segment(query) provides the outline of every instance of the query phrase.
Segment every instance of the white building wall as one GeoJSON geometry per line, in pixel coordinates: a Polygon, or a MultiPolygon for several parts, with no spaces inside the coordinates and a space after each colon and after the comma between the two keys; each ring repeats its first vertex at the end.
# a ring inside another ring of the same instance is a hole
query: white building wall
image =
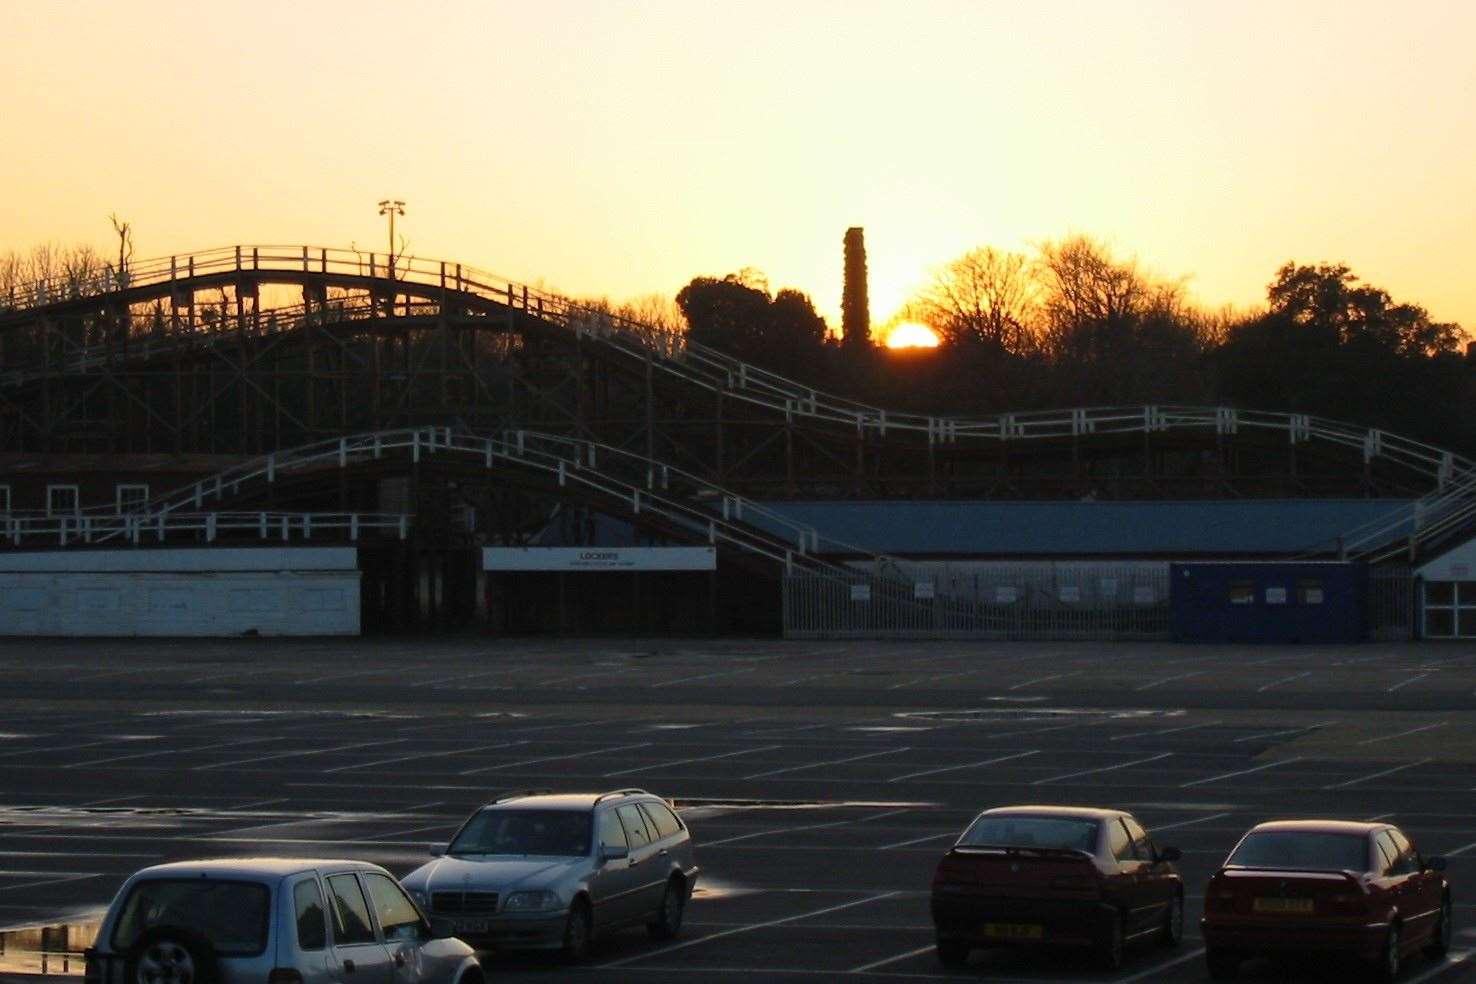
{"type": "Polygon", "coordinates": [[[355,635],[360,631],[360,579],[354,550],[224,550],[212,561],[210,549],[165,551],[92,551],[0,554],[0,636],[108,636],[355,635]]]}

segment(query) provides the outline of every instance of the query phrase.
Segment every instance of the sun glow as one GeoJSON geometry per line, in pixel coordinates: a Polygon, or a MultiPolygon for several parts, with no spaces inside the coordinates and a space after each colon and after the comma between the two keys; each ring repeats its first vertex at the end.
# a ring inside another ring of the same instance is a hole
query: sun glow
{"type": "Polygon", "coordinates": [[[913,322],[902,322],[890,330],[886,337],[886,346],[893,349],[902,348],[930,348],[939,346],[939,338],[929,327],[913,322]]]}

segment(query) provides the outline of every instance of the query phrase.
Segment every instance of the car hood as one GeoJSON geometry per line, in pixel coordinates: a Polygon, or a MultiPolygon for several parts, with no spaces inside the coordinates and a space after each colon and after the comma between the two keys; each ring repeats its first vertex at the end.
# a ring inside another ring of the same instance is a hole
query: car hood
{"type": "Polygon", "coordinates": [[[586,859],[580,858],[517,857],[462,858],[458,857],[442,857],[419,868],[403,880],[406,887],[425,892],[445,891],[490,890],[505,892],[516,889],[542,887],[558,878],[586,859]]]}

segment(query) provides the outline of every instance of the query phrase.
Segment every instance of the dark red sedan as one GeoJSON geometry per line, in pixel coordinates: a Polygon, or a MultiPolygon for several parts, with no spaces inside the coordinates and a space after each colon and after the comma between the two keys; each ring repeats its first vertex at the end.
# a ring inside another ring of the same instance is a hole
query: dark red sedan
{"type": "Polygon", "coordinates": [[[931,903],[939,960],[947,967],[964,966],[973,948],[1001,946],[1092,947],[1104,968],[1115,969],[1122,965],[1126,943],[1151,936],[1172,947],[1181,940],[1183,921],[1183,885],[1173,863],[1181,856],[1176,848],[1157,848],[1138,820],[1124,811],[1083,807],[1017,806],[989,810],[977,816],[938,865],[932,884],[931,903]]]}
{"type": "Polygon", "coordinates": [[[1258,825],[1246,834],[1208,884],[1202,927],[1210,976],[1216,980],[1233,979],[1244,957],[1261,954],[1302,953],[1348,954],[1369,963],[1376,980],[1391,981],[1398,975],[1403,959],[1421,948],[1432,956],[1444,955],[1451,942],[1452,906],[1443,857],[1422,857],[1402,830],[1386,823],[1334,821],[1278,821],[1258,825]]]}

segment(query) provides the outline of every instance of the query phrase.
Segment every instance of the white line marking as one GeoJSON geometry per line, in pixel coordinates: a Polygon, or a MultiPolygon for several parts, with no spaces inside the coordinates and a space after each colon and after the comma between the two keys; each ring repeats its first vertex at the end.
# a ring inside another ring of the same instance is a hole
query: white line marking
{"type": "Polygon", "coordinates": [[[1057,674],[1051,674],[1025,681],[1007,688],[1012,691],[1021,689],[1035,684],[1049,681],[1062,679],[1080,674],[1084,671],[1070,671],[1072,672],[1057,674]]]}
{"type": "Polygon", "coordinates": [[[303,757],[347,751],[361,748],[403,743],[404,739],[379,740],[378,741],[354,743],[318,749],[304,749],[288,752],[277,753],[243,760],[237,760],[193,767],[190,771],[204,771],[227,768],[233,766],[252,764],[267,761],[274,761],[294,757],[303,757]]]}
{"type": "Polygon", "coordinates": [[[1435,967],[1416,977],[1408,979],[1405,984],[1419,984],[1442,974],[1454,967],[1470,962],[1476,954],[1476,949],[1464,951],[1458,954],[1449,954],[1435,967]]]}
{"type": "Polygon", "coordinates": [[[1214,726],[1220,724],[1220,721],[1212,721],[1203,723],[1160,730],[1154,730],[1132,733],[1124,735],[1110,737],[1108,741],[1120,741],[1138,737],[1153,736],[1154,737],[1214,726]]]}
{"type": "Polygon", "coordinates": [[[745,668],[745,669],[717,672],[689,677],[684,677],[656,683],[649,684],[652,689],[678,685],[691,682],[719,677],[738,675],[755,672],[755,668],[745,668]]]}
{"type": "Polygon", "coordinates": [[[651,746],[650,742],[639,743],[617,746],[613,746],[564,755],[547,756],[514,762],[462,771],[458,775],[471,775],[551,761],[559,761],[586,757],[611,752],[628,750],[651,746]]]}
{"type": "Polygon", "coordinates": [[[848,763],[890,754],[896,754],[910,750],[909,745],[893,749],[887,749],[839,759],[809,763],[783,768],[742,777],[747,780],[767,777],[815,768],[824,766],[848,763]]]}
{"type": "MultiPolygon", "coordinates": [[[[838,905],[765,922],[747,925],[664,947],[658,952],[663,955],[713,940],[738,934],[771,927],[847,909],[896,896],[902,893],[892,891],[838,905]]],[[[605,969],[617,967],[648,958],[654,954],[642,953],[630,957],[597,965],[596,969],[605,969]]]]}
{"type": "Polygon", "coordinates": [[[1290,764],[1302,760],[1300,756],[1280,760],[1255,767],[1192,781],[1181,784],[1180,788],[1185,788],[1270,769],[1282,765],[1290,764]]]}
{"type": "Polygon", "coordinates": [[[1417,682],[1431,675],[1431,673],[1427,672],[1409,678],[1386,689],[1386,693],[1392,693],[1406,686],[1417,682]]]}
{"type": "Polygon", "coordinates": [[[369,762],[357,763],[322,770],[325,774],[384,765],[407,761],[418,761],[428,758],[449,756],[518,746],[529,744],[524,739],[507,742],[439,751],[430,751],[388,758],[369,762]]]}
{"type": "Polygon", "coordinates": [[[1188,820],[1153,826],[1152,832],[1155,833],[1165,830],[1178,828],[1211,821],[1233,815],[1228,811],[1188,820]]]}
{"type": "Polygon", "coordinates": [[[690,758],[646,765],[628,769],[604,773],[606,777],[618,776],[640,771],[644,771],[697,762],[710,761],[752,754],[784,747],[780,745],[767,745],[709,756],[690,758]]]}
{"type": "Polygon", "coordinates": [[[936,946],[931,944],[905,953],[849,969],[844,973],[865,973],[879,967],[909,959],[933,951],[936,946]]]}
{"type": "Polygon", "coordinates": [[[976,762],[938,768],[897,776],[887,780],[890,783],[951,771],[980,767],[1039,754],[1041,750],[1032,750],[1024,752],[1007,755],[976,762]]]}
{"type": "Polygon", "coordinates": [[[1443,727],[1447,725],[1448,721],[1442,721],[1433,724],[1410,729],[1406,731],[1364,740],[1357,742],[1358,745],[1364,745],[1388,740],[1443,727]]]}
{"type": "Polygon", "coordinates": [[[1201,957],[1205,951],[1203,947],[1189,952],[1127,977],[1116,979],[1110,984],[1129,984],[1155,975],[1169,968],[1201,957]]]}
{"type": "Polygon", "coordinates": [[[869,816],[852,819],[780,828],[759,831],[716,840],[705,840],[702,845],[707,848],[763,837],[809,830],[832,828],[870,822],[911,811],[905,808],[887,811],[869,816]]]}
{"type": "Polygon", "coordinates": [[[1402,765],[1363,776],[1344,782],[1323,786],[1322,790],[1329,790],[1349,787],[1370,780],[1427,764],[1434,759],[1426,758],[1415,762],[1402,765]]]}
{"type": "Polygon", "coordinates": [[[1114,771],[1132,766],[1160,760],[1172,756],[1170,751],[1148,757],[1108,766],[1072,772],[1033,781],[1030,785],[1040,785],[1066,779],[1099,773],[1114,771]]]}
{"type": "Polygon", "coordinates": [[[0,891],[8,891],[45,885],[62,883],[98,877],[96,874],[86,873],[31,882],[0,886],[0,891]]]}
{"type": "Polygon", "coordinates": [[[1136,691],[1143,691],[1155,688],[1169,682],[1177,680],[1185,679],[1201,675],[1207,671],[1192,671],[1159,679],[1135,688],[1136,691]]]}
{"type": "Polygon", "coordinates": [[[878,849],[882,850],[895,849],[910,846],[921,843],[949,838],[957,838],[958,832],[948,832],[946,833],[925,836],[891,844],[883,845],[878,849]]]}
{"type": "Polygon", "coordinates": [[[1444,853],[1446,857],[1457,856],[1461,855],[1476,848],[1476,842],[1474,842],[1444,853]]]}
{"type": "Polygon", "coordinates": [[[1302,727],[1261,733],[1233,739],[1233,743],[1239,743],[1267,738],[1313,731],[1340,723],[1339,721],[1334,720],[1302,727]]]}
{"type": "Polygon", "coordinates": [[[168,748],[152,751],[66,764],[61,768],[74,769],[170,754],[180,755],[226,747],[233,747],[248,744],[281,740],[278,735],[252,738],[236,739],[182,749],[168,748]]]}
{"type": "Polygon", "coordinates": [[[1311,675],[1311,671],[1306,671],[1295,674],[1269,682],[1257,688],[1256,692],[1263,692],[1281,684],[1304,678],[1311,675]]]}

